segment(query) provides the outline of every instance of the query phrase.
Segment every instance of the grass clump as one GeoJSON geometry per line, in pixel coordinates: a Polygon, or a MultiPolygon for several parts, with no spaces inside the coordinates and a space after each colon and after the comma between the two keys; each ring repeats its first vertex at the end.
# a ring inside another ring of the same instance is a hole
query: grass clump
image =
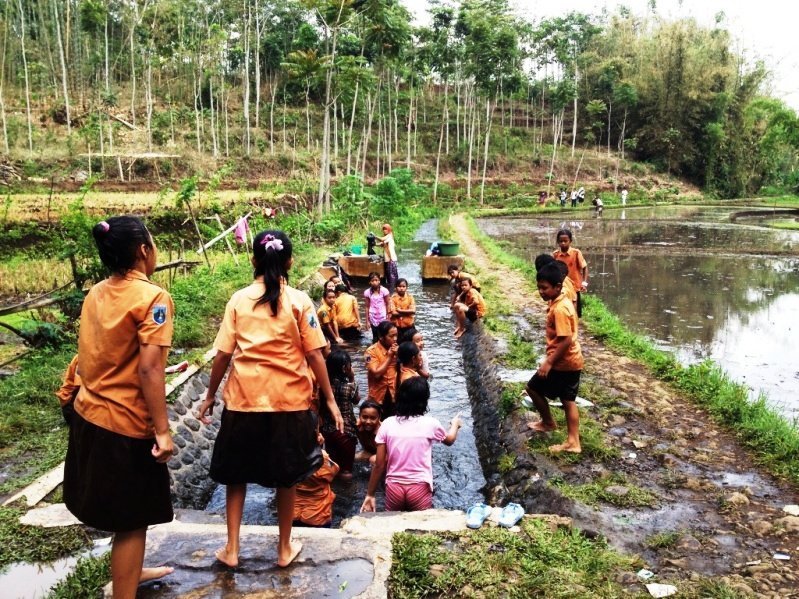
{"type": "Polygon", "coordinates": [[[512,471],[516,466],[517,459],[515,455],[510,454],[505,454],[501,455],[498,462],[498,469],[501,474],[505,475],[512,471]]]}
{"type": "Polygon", "coordinates": [[[71,599],[80,598],[91,599],[103,597],[103,588],[111,580],[110,561],[111,555],[110,551],[98,557],[92,556],[80,559],[71,573],[63,580],[54,586],[47,595],[47,599],[71,599]]]}
{"type": "MultiPolygon", "coordinates": [[[[580,418],[580,436],[582,453],[578,454],[563,452],[553,455],[553,458],[566,463],[576,463],[585,458],[601,461],[610,461],[616,459],[620,456],[619,449],[609,443],[607,437],[599,424],[583,412],[580,418]]],[[[528,442],[529,450],[535,453],[548,453],[549,445],[564,443],[567,439],[565,413],[559,408],[551,405],[551,412],[558,428],[550,434],[532,433],[528,442]]]]}
{"type": "Polygon", "coordinates": [[[673,530],[671,531],[664,531],[651,535],[645,540],[645,544],[648,548],[656,550],[670,548],[675,546],[683,536],[683,532],[673,530]]]}
{"type": "Polygon", "coordinates": [[[91,541],[81,526],[50,528],[23,525],[19,523],[19,519],[24,513],[24,509],[13,506],[0,507],[0,570],[12,563],[23,561],[31,563],[40,562],[51,562],[59,558],[67,556],[90,545],[91,541]]]}
{"type": "Polygon", "coordinates": [[[518,368],[523,369],[528,368],[534,368],[537,364],[539,357],[539,353],[534,343],[526,340],[517,334],[513,333],[508,340],[508,352],[502,356],[502,362],[507,366],[511,368],[518,368]]]}
{"type": "Polygon", "coordinates": [[[567,483],[561,479],[551,479],[550,484],[558,489],[565,496],[591,506],[596,506],[601,503],[605,503],[619,507],[651,507],[658,504],[658,497],[653,493],[629,483],[623,475],[615,474],[608,477],[600,479],[590,483],[574,485],[567,483]],[[611,492],[608,487],[626,487],[626,493],[611,492]]]}
{"type": "Polygon", "coordinates": [[[520,407],[520,400],[521,394],[525,387],[525,383],[504,383],[503,386],[500,401],[499,411],[502,418],[504,418],[509,414],[520,407]]]}
{"type": "Polygon", "coordinates": [[[512,533],[502,528],[488,527],[455,535],[444,533],[419,535],[408,533],[396,533],[393,538],[393,564],[388,583],[389,596],[400,598],[481,596],[486,597],[593,597],[614,598],[624,596],[624,590],[615,581],[615,573],[634,568],[635,559],[612,551],[603,540],[589,540],[573,529],[559,529],[553,532],[545,522],[527,518],[521,521],[521,534],[512,533]]]}

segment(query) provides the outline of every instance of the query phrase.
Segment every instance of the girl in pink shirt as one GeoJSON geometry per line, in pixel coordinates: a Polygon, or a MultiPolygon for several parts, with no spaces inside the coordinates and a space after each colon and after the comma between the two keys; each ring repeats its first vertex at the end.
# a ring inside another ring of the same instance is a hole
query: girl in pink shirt
{"type": "Polygon", "coordinates": [[[433,494],[432,445],[434,441],[452,445],[462,424],[459,414],[452,419],[449,431],[445,430],[437,419],[426,415],[430,393],[427,381],[421,377],[413,377],[402,383],[398,388],[396,400],[396,415],[386,419],[378,430],[375,440],[377,451],[368,486],[367,493],[361,508],[361,512],[376,511],[375,492],[385,473],[385,511],[417,511],[431,508],[433,494]]]}

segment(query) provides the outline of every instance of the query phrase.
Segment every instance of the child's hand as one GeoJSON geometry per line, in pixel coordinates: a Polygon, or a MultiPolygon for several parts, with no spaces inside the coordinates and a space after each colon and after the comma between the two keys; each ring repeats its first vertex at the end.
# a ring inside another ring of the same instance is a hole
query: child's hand
{"type": "Polygon", "coordinates": [[[211,419],[215,402],[215,398],[212,396],[207,396],[201,405],[198,411],[197,417],[202,423],[207,425],[211,423],[212,419],[211,419]]]}
{"type": "Polygon", "coordinates": [[[393,344],[392,344],[388,351],[389,354],[396,355],[396,354],[398,350],[398,345],[399,344],[395,343],[393,344]]]}
{"type": "Polygon", "coordinates": [[[151,452],[157,463],[166,463],[172,457],[174,448],[171,432],[168,430],[164,433],[160,434],[156,433],[155,438],[155,442],[152,448],[151,452]]]}
{"type": "Polygon", "coordinates": [[[374,496],[367,495],[364,500],[360,510],[361,513],[366,512],[376,512],[376,501],[374,496]]]}
{"type": "Polygon", "coordinates": [[[458,412],[454,417],[451,422],[451,426],[456,426],[458,429],[462,427],[463,423],[462,424],[461,412],[458,412]]]}
{"type": "Polygon", "coordinates": [[[335,340],[337,344],[340,344],[344,342],[343,338],[339,337],[336,337],[335,340]]]}
{"type": "Polygon", "coordinates": [[[551,366],[546,359],[539,367],[537,372],[542,378],[546,378],[551,370],[551,366]]]}

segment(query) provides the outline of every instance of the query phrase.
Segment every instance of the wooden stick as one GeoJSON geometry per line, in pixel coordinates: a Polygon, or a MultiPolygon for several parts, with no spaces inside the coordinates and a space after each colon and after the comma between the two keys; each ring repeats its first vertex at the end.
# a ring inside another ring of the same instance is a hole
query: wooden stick
{"type": "MultiPolygon", "coordinates": [[[[205,250],[209,249],[213,245],[222,239],[236,228],[241,219],[238,219],[235,224],[230,227],[202,246],[197,250],[197,254],[205,253],[205,250]]],[[[245,219],[250,217],[252,213],[248,212],[243,218],[245,219]]]]}
{"type": "MultiPolygon", "coordinates": [[[[226,244],[233,258],[236,265],[238,265],[238,260],[235,252],[230,242],[229,237],[226,236],[225,239],[226,244]]],[[[220,229],[224,231],[225,229],[220,217],[218,214],[214,214],[215,218],[219,225],[220,229]]],[[[238,224],[237,220],[236,227],[238,224]]]]}

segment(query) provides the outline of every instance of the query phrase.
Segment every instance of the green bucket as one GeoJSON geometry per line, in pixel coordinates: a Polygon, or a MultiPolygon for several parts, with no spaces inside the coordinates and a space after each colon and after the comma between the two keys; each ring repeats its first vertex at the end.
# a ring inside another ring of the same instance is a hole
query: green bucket
{"type": "Polygon", "coordinates": [[[351,247],[351,251],[353,255],[358,255],[362,254],[363,249],[362,245],[352,245],[351,247]]]}
{"type": "Polygon", "coordinates": [[[438,247],[441,256],[451,257],[459,255],[459,243],[455,242],[447,241],[438,242],[438,247]]]}

